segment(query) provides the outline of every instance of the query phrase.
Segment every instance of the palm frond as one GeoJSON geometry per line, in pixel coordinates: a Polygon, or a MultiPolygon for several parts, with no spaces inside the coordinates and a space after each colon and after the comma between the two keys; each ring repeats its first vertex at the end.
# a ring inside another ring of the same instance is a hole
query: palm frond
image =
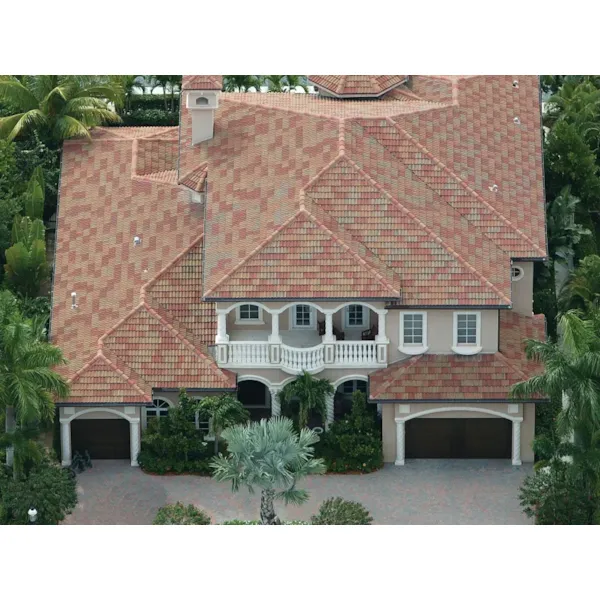
{"type": "Polygon", "coordinates": [[[35,95],[16,78],[8,76],[0,76],[0,98],[20,112],[27,112],[34,109],[39,108],[39,102],[35,95]]]}

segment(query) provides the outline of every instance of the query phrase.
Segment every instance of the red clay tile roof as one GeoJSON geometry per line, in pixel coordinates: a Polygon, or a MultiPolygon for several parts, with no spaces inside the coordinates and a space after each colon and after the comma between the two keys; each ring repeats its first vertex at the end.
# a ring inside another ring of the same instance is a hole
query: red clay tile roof
{"type": "Polygon", "coordinates": [[[207,167],[207,163],[204,163],[180,179],[179,184],[183,185],[196,192],[200,192],[204,191],[208,172],[207,167]]]}
{"type": "Polygon", "coordinates": [[[331,93],[341,97],[350,96],[375,97],[379,96],[391,89],[402,84],[406,80],[406,76],[396,75],[316,75],[314,76],[309,76],[309,80],[317,86],[325,89],[331,93]]]}
{"type": "MultiPolygon", "coordinates": [[[[379,259],[381,277],[389,282],[389,269],[397,273],[402,301],[408,304],[505,306],[511,304],[510,258],[543,257],[546,253],[538,78],[519,76],[519,88],[512,87],[513,77],[416,77],[379,100],[324,99],[311,94],[221,94],[212,140],[191,146],[191,118],[188,109],[182,108],[179,166],[180,177],[202,167],[213,173],[206,206],[204,293],[209,299],[216,287],[241,299],[259,294],[248,273],[238,272],[304,205],[312,215],[316,206],[340,227],[327,225],[328,230],[340,230],[345,243],[379,259]],[[512,121],[519,112],[520,125],[512,121]]],[[[269,278],[290,284],[279,289],[289,296],[296,293],[289,270],[295,267],[286,254],[278,253],[268,265],[269,278]]],[[[314,297],[335,296],[340,290],[337,280],[323,290],[327,277],[303,292],[314,297]]],[[[367,297],[379,295],[375,285],[367,297]]],[[[304,269],[299,262],[296,277],[304,269]]]]}
{"type": "Polygon", "coordinates": [[[496,353],[467,356],[452,354],[425,354],[392,364],[370,376],[370,399],[375,400],[419,401],[486,400],[507,400],[512,386],[540,372],[540,364],[525,359],[523,342],[526,338],[545,339],[545,321],[543,315],[526,317],[510,311],[500,311],[500,350],[496,353]]]}
{"type": "Polygon", "coordinates": [[[76,374],[70,381],[70,395],[62,404],[112,403],[135,404],[151,404],[151,389],[143,384],[144,388],[140,387],[139,380],[133,379],[102,354],[100,352],[76,374]]]}
{"type": "MultiPolygon", "coordinates": [[[[191,364],[191,354],[200,366],[194,380],[199,388],[219,387],[215,381],[223,379],[223,388],[231,388],[231,374],[224,371],[219,375],[206,347],[214,341],[215,317],[210,305],[181,307],[177,299],[193,296],[192,285],[199,293],[202,271],[199,258],[201,254],[204,207],[190,202],[190,191],[176,184],[176,179],[158,180],[157,173],[173,172],[176,176],[173,140],[177,139],[177,128],[96,128],[92,134],[92,142],[70,141],[64,145],[58,223],[52,317],[52,340],[62,348],[70,364],[60,370],[71,378],[98,353],[98,340],[143,301],[163,319],[170,323],[195,350],[187,353],[187,369],[191,364]],[[71,309],[71,294],[76,291],[78,308],[71,309]],[[141,244],[136,246],[133,242],[135,236],[141,237],[141,244]],[[173,286],[166,291],[165,282],[173,286]]],[[[132,377],[143,390],[157,386],[152,375],[133,372],[132,377]]],[[[125,371],[132,366],[116,352],[110,357],[125,371]]],[[[112,401],[108,396],[102,400],[91,392],[87,401],[112,401]]],[[[81,395],[71,396],[69,402],[82,401],[81,395]]],[[[169,361],[173,351],[169,350],[163,358],[169,361]]]]}
{"type": "Polygon", "coordinates": [[[223,86],[223,77],[220,75],[184,75],[182,81],[182,90],[221,90],[223,86]]]}

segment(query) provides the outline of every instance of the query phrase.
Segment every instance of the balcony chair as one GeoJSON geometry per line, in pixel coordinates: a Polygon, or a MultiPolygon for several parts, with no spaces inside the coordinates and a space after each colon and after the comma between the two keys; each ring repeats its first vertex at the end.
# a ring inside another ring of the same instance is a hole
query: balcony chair
{"type": "Polygon", "coordinates": [[[376,324],[373,324],[370,328],[361,332],[361,338],[363,341],[366,340],[375,340],[375,338],[378,333],[378,328],[376,324]]]}
{"type": "MultiPolygon", "coordinates": [[[[343,331],[340,330],[333,326],[333,333],[336,338],[336,340],[341,341],[345,340],[345,335],[343,331]]],[[[325,320],[321,321],[318,321],[318,335],[321,336],[325,335],[326,329],[325,320]]]]}

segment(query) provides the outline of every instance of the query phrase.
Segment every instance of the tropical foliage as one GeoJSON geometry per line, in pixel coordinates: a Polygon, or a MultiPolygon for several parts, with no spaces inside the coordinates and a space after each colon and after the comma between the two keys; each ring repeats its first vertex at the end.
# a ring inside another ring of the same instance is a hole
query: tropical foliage
{"type": "Polygon", "coordinates": [[[123,93],[119,88],[109,83],[97,83],[83,77],[50,75],[39,75],[35,76],[0,76],[0,98],[11,110],[11,116],[0,117],[0,136],[12,140],[36,130],[45,138],[57,141],[74,138],[90,138],[89,129],[105,123],[119,122],[120,118],[109,106],[109,102],[117,102],[123,93]]]}
{"type": "Polygon", "coordinates": [[[141,450],[138,456],[138,462],[145,471],[160,474],[171,472],[180,473],[188,473],[209,474],[209,461],[212,455],[212,449],[204,439],[204,434],[196,426],[196,413],[198,409],[197,401],[189,398],[183,389],[179,397],[179,405],[170,409],[167,415],[158,419],[149,420],[147,428],[142,435],[141,450]]]}
{"type": "Polygon", "coordinates": [[[329,381],[325,379],[319,379],[306,372],[303,372],[281,390],[278,395],[283,407],[289,406],[292,410],[297,421],[299,429],[306,427],[312,414],[319,414],[324,425],[327,414],[327,398],[332,397],[335,391],[333,387],[329,381]]]}
{"type": "MultiPolygon", "coordinates": [[[[51,423],[54,417],[54,409],[53,396],[64,397],[68,395],[68,386],[65,380],[55,371],[55,367],[65,362],[61,350],[45,341],[44,322],[40,319],[26,319],[20,314],[15,298],[6,290],[0,293],[0,410],[5,411],[5,426],[7,436],[12,439],[16,452],[30,448],[23,437],[29,428],[41,423],[51,423]]],[[[19,466],[23,464],[25,459],[14,460],[14,478],[20,477],[19,466]]],[[[13,453],[11,447],[7,452],[7,464],[13,467],[13,453]]]]}
{"type": "Polygon", "coordinates": [[[164,506],[159,509],[153,523],[155,525],[210,525],[211,521],[210,517],[190,503],[186,506],[179,502],[175,504],[169,504],[164,506]]]}
{"type": "Polygon", "coordinates": [[[311,523],[314,525],[370,525],[373,520],[368,510],[361,504],[357,502],[345,500],[340,497],[332,497],[324,501],[321,505],[317,514],[311,517],[311,523]]]}
{"type": "Polygon", "coordinates": [[[358,391],[353,394],[352,407],[350,414],[334,422],[322,436],[316,447],[316,454],[324,459],[328,472],[361,472],[366,473],[374,471],[383,466],[383,454],[380,428],[377,418],[368,408],[364,394],[358,391]]]}
{"type": "Polygon", "coordinates": [[[221,434],[224,429],[231,426],[248,421],[250,416],[249,413],[243,406],[236,396],[231,394],[222,394],[215,396],[208,396],[201,399],[198,403],[198,410],[201,417],[210,421],[211,426],[211,430],[214,436],[214,452],[217,454],[221,434]]]}
{"type": "Polygon", "coordinates": [[[323,460],[314,458],[314,445],[318,440],[318,436],[312,431],[306,428],[297,433],[291,419],[279,418],[230,427],[223,432],[223,438],[227,444],[228,456],[220,455],[212,460],[213,477],[218,481],[226,481],[231,482],[233,492],[237,492],[241,486],[245,486],[252,495],[257,488],[261,490],[260,518],[263,525],[280,525],[281,521],[275,511],[274,500],[282,500],[286,503],[303,504],[308,498],[308,492],[297,487],[299,481],[307,475],[325,473],[323,460]]]}
{"type": "Polygon", "coordinates": [[[63,468],[45,456],[40,463],[32,468],[27,478],[18,480],[11,479],[9,469],[0,466],[0,524],[7,524],[24,525],[29,523],[28,510],[33,506],[37,511],[37,523],[44,525],[54,525],[60,523],[70,513],[77,503],[76,481],[71,470],[63,468]]]}

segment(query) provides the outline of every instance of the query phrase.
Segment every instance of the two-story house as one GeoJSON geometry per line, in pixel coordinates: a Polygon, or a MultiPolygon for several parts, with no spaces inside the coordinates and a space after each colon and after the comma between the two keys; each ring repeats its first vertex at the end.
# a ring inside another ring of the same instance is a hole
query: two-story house
{"type": "Polygon", "coordinates": [[[524,338],[545,336],[543,318],[532,315],[533,264],[546,257],[539,86],[538,77],[364,76],[310,76],[318,94],[268,93],[223,93],[221,76],[184,77],[180,128],[96,128],[91,140],[65,143],[60,191],[51,336],[70,360],[64,371],[71,380],[71,396],[59,405],[64,465],[75,450],[89,449],[95,458],[129,458],[135,466],[141,432],[149,419],[162,417],[177,401],[177,390],[185,387],[192,396],[234,391],[255,418],[280,414],[277,392],[303,370],[330,380],[337,392],[328,401],[327,422],[337,418],[354,389],[364,390],[381,413],[385,461],[401,465],[410,457],[484,457],[531,461],[536,399],[514,403],[509,398],[510,386],[535,372],[523,353],[524,338]]]}

